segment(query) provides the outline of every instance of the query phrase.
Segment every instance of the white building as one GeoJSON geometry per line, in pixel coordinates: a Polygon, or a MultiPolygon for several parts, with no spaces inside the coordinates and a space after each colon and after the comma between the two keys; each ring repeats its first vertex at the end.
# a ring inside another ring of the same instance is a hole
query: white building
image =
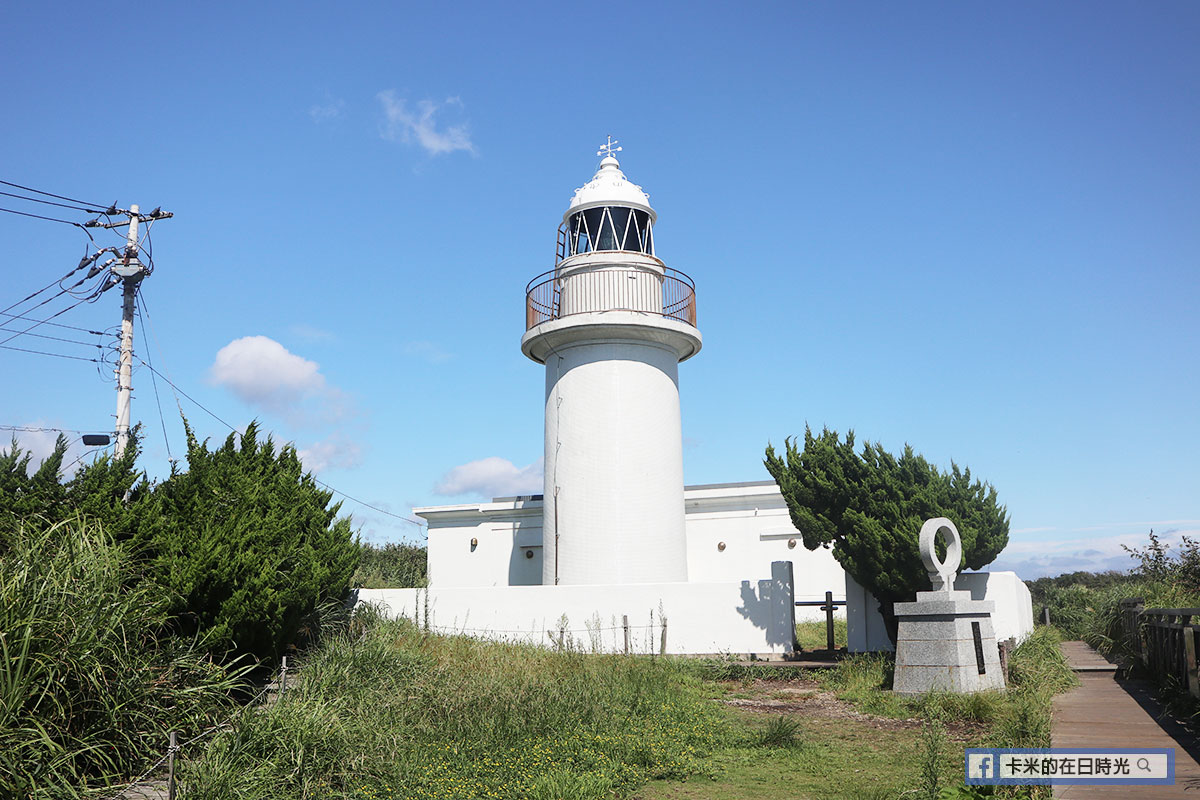
{"type": "MultiPolygon", "coordinates": [[[[545,474],[543,495],[497,498],[490,502],[415,509],[428,523],[429,589],[361,590],[358,597],[443,630],[542,643],[572,641],[595,650],[679,653],[783,655],[793,650],[797,602],[847,598],[851,650],[890,647],[873,599],[845,575],[829,550],[806,551],[774,481],[683,486],[679,364],[701,351],[693,281],[658,258],[654,233],[657,216],[645,192],[623,175],[610,143],[595,175],[571,198],[560,229],[555,267],[526,286],[526,330],[521,340],[522,353],[545,368],[545,474]]],[[[800,606],[800,618],[820,618],[819,608],[800,606]]],[[[988,592],[1006,580],[993,576],[988,592]]]]}
{"type": "MultiPolygon", "coordinates": [[[[784,501],[774,481],[689,486],[683,489],[685,516],[685,566],[691,583],[733,581],[769,575],[773,561],[790,561],[793,565],[795,600],[823,600],[828,590],[840,601],[845,595],[845,573],[828,550],[806,551],[791,521],[784,501]]],[[[419,508],[414,511],[428,522],[429,581],[431,588],[542,585],[544,572],[543,519],[544,508],[541,495],[518,497],[504,497],[485,503],[419,508]]],[[[797,618],[817,618],[822,614],[817,608],[799,608],[797,618]]]]}

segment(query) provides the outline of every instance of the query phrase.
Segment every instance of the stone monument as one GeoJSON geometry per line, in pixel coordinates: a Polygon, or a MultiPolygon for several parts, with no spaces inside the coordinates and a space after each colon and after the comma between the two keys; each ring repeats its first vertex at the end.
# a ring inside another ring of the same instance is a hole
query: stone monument
{"type": "Polygon", "coordinates": [[[972,600],[969,591],[954,591],[953,584],[961,562],[961,538],[955,526],[948,518],[931,518],[923,524],[919,538],[920,554],[931,579],[932,591],[918,592],[916,601],[893,604],[898,623],[894,692],[905,695],[920,695],[934,690],[965,694],[1005,687],[992,620],[994,602],[972,600]],[[945,543],[945,561],[938,560],[935,540],[940,533],[945,543]]]}

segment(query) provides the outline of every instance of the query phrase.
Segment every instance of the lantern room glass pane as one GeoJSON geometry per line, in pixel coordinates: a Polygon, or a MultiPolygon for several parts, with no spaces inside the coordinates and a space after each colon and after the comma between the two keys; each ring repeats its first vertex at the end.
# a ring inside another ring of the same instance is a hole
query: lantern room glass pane
{"type": "Polygon", "coordinates": [[[627,250],[632,249],[624,244],[627,226],[630,214],[630,209],[623,207],[610,207],[608,210],[613,225],[614,233],[613,247],[608,249],[621,250],[627,250]]]}
{"type": "Polygon", "coordinates": [[[568,221],[568,255],[574,255],[603,250],[610,251],[620,250],[654,254],[650,215],[645,211],[619,206],[586,209],[571,216],[568,221]]]}
{"type": "Polygon", "coordinates": [[[649,252],[646,245],[647,238],[646,234],[649,224],[649,213],[639,210],[632,210],[630,230],[626,240],[626,249],[641,252],[649,252]]]}
{"type": "Polygon", "coordinates": [[[620,239],[613,226],[612,212],[618,209],[606,208],[603,209],[602,221],[599,236],[595,242],[596,249],[608,251],[620,249],[620,239]]]}
{"type": "Polygon", "coordinates": [[[589,251],[589,242],[581,212],[570,217],[569,252],[570,256],[580,253],[585,253],[589,251]]]}
{"type": "Polygon", "coordinates": [[[581,212],[586,229],[587,238],[589,243],[586,252],[604,249],[600,244],[602,237],[602,229],[604,217],[604,208],[592,208],[581,212]]]}

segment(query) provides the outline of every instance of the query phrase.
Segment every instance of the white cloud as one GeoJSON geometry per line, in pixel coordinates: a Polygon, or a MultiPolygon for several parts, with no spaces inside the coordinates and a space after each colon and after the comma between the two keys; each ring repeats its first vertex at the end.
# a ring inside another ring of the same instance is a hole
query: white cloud
{"type": "Polygon", "coordinates": [[[543,458],[525,467],[518,467],[508,460],[498,457],[489,457],[454,467],[445,474],[434,488],[435,493],[444,496],[453,496],[467,494],[488,497],[539,494],[543,487],[543,458]]]}
{"type": "Polygon", "coordinates": [[[386,90],[377,95],[383,109],[385,120],[381,134],[384,139],[397,140],[407,144],[416,141],[430,156],[450,153],[461,150],[476,155],[476,150],[471,140],[466,124],[450,125],[439,129],[434,118],[439,110],[449,106],[464,107],[457,97],[449,98],[440,106],[429,100],[417,101],[415,111],[410,110],[405,99],[397,97],[393,90],[386,90]]]}
{"type": "Polygon", "coordinates": [[[335,433],[325,439],[299,450],[298,454],[306,469],[314,473],[318,473],[330,468],[351,468],[363,463],[363,447],[341,433],[335,433]]]}
{"type": "Polygon", "coordinates": [[[227,388],[246,403],[282,417],[292,425],[312,427],[342,420],[356,415],[354,403],[343,391],[329,384],[317,363],[290,352],[278,342],[266,336],[249,336],[234,340],[219,350],[210,371],[210,382],[227,388]]]}
{"type": "Polygon", "coordinates": [[[1182,536],[1200,538],[1200,528],[1194,527],[1196,520],[1162,520],[1143,523],[1110,523],[1074,529],[1077,533],[1108,528],[1128,527],[1127,532],[1105,536],[1086,535],[1069,538],[1055,538],[1027,535],[1034,530],[1013,531],[1014,536],[999,557],[985,568],[992,571],[1013,570],[1024,580],[1079,571],[1099,572],[1109,570],[1127,571],[1138,564],[1123,547],[1142,548],[1149,543],[1147,532],[1153,527],[1163,543],[1175,547],[1179,545],[1182,536]],[[1163,529],[1173,523],[1180,527],[1163,529]]]}
{"type": "Polygon", "coordinates": [[[275,340],[260,335],[237,338],[219,350],[210,371],[212,381],[229,389],[243,401],[276,412],[288,409],[307,397],[327,391],[326,380],[319,370],[319,364],[292,353],[275,340]]]}

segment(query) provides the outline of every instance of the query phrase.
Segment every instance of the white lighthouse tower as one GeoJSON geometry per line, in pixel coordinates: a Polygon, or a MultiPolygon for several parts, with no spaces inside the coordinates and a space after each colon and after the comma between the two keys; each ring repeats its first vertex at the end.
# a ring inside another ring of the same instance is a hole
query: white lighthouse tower
{"type": "Polygon", "coordinates": [[[610,137],[597,173],[575,193],[560,225],[555,268],[528,283],[523,354],[546,367],[543,581],[544,585],[662,583],[687,581],[678,364],[701,350],[694,285],[688,276],[670,268],[656,255],[653,229],[657,216],[646,193],[623,175],[610,137]]]}

